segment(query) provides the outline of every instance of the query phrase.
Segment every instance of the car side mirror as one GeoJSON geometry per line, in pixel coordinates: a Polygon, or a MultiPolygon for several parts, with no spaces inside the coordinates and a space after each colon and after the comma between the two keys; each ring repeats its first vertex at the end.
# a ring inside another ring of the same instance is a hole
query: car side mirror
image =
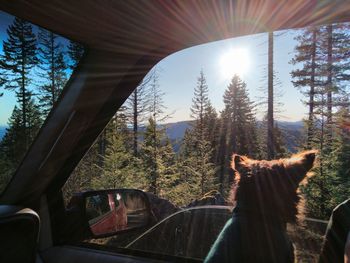
{"type": "Polygon", "coordinates": [[[149,201],[147,195],[142,191],[134,189],[114,189],[110,190],[88,191],[77,194],[72,198],[71,203],[74,207],[79,206],[82,223],[89,228],[90,236],[94,238],[105,237],[119,233],[129,231],[149,225],[152,219],[149,201]]]}

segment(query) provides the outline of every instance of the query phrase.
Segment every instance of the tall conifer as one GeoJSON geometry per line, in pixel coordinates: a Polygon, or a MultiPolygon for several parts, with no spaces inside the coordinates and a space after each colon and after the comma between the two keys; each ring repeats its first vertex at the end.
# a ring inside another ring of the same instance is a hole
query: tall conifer
{"type": "Polygon", "coordinates": [[[80,44],[76,42],[70,40],[69,42],[68,49],[68,53],[71,63],[70,61],[69,65],[72,71],[73,70],[76,68],[84,53],[84,47],[80,44]]]}
{"type": "Polygon", "coordinates": [[[28,118],[28,111],[27,107],[31,101],[32,92],[29,88],[31,81],[30,75],[31,71],[38,61],[37,56],[37,39],[32,29],[32,25],[28,22],[19,18],[15,18],[12,24],[7,28],[7,40],[3,40],[3,57],[1,58],[1,62],[6,72],[7,80],[5,88],[16,92],[17,101],[19,104],[19,108],[21,112],[21,123],[24,134],[23,143],[26,149],[29,145],[28,118]]]}
{"type": "Polygon", "coordinates": [[[51,32],[44,29],[39,29],[39,44],[38,55],[40,63],[39,62],[39,67],[41,70],[40,76],[43,78],[43,85],[41,85],[40,90],[39,101],[44,115],[45,117],[55,104],[66,82],[67,78],[66,74],[67,66],[65,62],[64,56],[63,47],[61,43],[59,43],[58,36],[51,32]]]}

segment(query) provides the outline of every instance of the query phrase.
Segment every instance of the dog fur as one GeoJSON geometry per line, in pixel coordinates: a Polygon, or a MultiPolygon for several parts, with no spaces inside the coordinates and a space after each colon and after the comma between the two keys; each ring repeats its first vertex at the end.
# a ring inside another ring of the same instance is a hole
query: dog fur
{"type": "Polygon", "coordinates": [[[301,182],[306,178],[309,171],[313,166],[316,154],[316,151],[307,151],[292,156],[291,158],[268,161],[264,160],[253,160],[247,157],[234,154],[232,160],[232,168],[235,172],[235,182],[232,189],[232,197],[236,205],[233,211],[233,216],[224,227],[209,253],[205,261],[209,263],[216,262],[294,262],[293,246],[286,232],[286,223],[295,223],[300,212],[300,197],[298,193],[298,189],[301,182]]]}

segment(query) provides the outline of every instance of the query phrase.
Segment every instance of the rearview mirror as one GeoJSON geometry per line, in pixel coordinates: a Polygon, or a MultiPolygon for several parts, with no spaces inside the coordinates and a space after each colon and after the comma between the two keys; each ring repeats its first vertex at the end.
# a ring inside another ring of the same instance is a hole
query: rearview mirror
{"type": "Polygon", "coordinates": [[[114,189],[112,190],[88,191],[75,195],[75,199],[80,199],[79,205],[86,225],[87,224],[93,237],[104,237],[123,232],[147,226],[150,222],[151,218],[151,213],[149,201],[147,195],[142,191],[134,189],[114,189]]]}

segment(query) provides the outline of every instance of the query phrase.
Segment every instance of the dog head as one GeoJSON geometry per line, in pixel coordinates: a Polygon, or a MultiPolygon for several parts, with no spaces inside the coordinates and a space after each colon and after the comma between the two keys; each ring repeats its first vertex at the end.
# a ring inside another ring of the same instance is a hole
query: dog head
{"type": "Polygon", "coordinates": [[[264,160],[253,160],[247,157],[234,154],[232,160],[232,168],[235,172],[234,196],[233,197],[235,201],[239,201],[251,209],[253,208],[257,212],[261,214],[268,214],[273,215],[287,222],[294,222],[298,213],[298,204],[300,200],[298,193],[299,184],[307,177],[309,171],[313,166],[315,159],[316,151],[307,151],[291,156],[291,158],[268,161],[264,160]]]}

